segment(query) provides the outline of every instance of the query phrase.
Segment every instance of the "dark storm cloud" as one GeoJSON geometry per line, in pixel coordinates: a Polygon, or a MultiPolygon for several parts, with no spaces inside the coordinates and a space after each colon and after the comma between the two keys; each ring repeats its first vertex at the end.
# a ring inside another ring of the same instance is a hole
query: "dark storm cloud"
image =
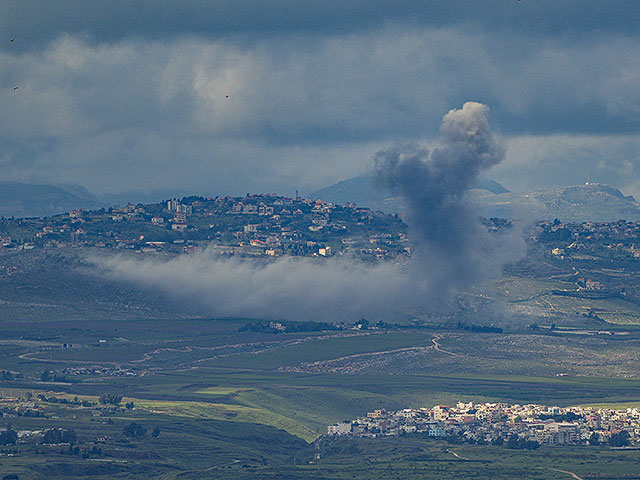
{"type": "MultiPolygon", "coordinates": [[[[523,134],[544,137],[558,135],[602,137],[635,136],[640,132],[640,48],[635,27],[639,6],[591,1],[395,2],[218,1],[60,2],[9,1],[3,5],[0,27],[14,43],[0,41],[0,164],[7,179],[82,183],[97,193],[116,190],[176,188],[213,193],[245,193],[250,190],[290,192],[295,186],[307,192],[364,171],[370,154],[389,142],[427,141],[435,137],[442,113],[472,97],[491,105],[494,128],[507,137],[507,146],[523,134]]],[[[524,164],[508,152],[503,168],[512,167],[514,186],[533,179],[541,187],[562,178],[529,162],[524,164]]],[[[630,161],[639,164],[637,151],[606,160],[615,165],[630,161]]],[[[613,185],[622,186],[631,180],[610,170],[613,185]]],[[[589,169],[601,159],[587,158],[589,169]]]]}
{"type": "Polygon", "coordinates": [[[9,32],[18,38],[17,48],[38,48],[62,34],[82,35],[96,42],[116,42],[128,37],[167,38],[182,35],[198,35],[215,39],[232,35],[275,35],[292,32],[326,34],[355,32],[394,23],[425,27],[448,27],[462,24],[481,29],[513,30],[531,36],[579,34],[586,32],[613,32],[638,35],[638,6],[630,2],[609,2],[604,9],[602,2],[597,0],[538,1],[495,0],[491,2],[438,0],[427,2],[415,0],[358,0],[347,2],[336,0],[181,0],[140,0],[133,2],[110,0],[95,2],[80,0],[58,0],[54,2],[21,0],[9,0],[3,4],[3,14],[0,18],[0,31],[9,32]]]}
{"type": "Polygon", "coordinates": [[[548,136],[526,136],[510,139],[506,146],[512,161],[505,161],[491,172],[492,178],[511,187],[514,191],[529,191],[568,185],[578,185],[588,181],[603,183],[621,188],[625,194],[631,194],[640,199],[640,138],[632,135],[604,136],[590,136],[550,135],[548,136]]]}

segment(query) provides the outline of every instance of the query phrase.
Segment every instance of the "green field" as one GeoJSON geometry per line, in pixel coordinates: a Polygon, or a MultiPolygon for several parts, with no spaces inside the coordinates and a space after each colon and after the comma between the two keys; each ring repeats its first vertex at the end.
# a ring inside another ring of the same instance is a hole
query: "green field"
{"type": "MultiPolygon", "coordinates": [[[[158,438],[139,441],[114,441],[109,446],[109,456],[99,455],[79,459],[59,451],[60,447],[39,447],[39,453],[22,456],[19,448],[13,457],[0,457],[2,474],[17,473],[20,479],[36,479],[45,477],[55,479],[79,477],[83,478],[228,479],[254,478],[265,479],[285,478],[300,479],[354,479],[363,480],[372,478],[403,479],[459,479],[463,478],[494,479],[570,479],[572,473],[583,478],[605,478],[628,479],[637,478],[639,455],[637,451],[621,452],[605,448],[549,447],[532,452],[514,451],[499,447],[453,445],[412,435],[395,438],[363,439],[326,438],[310,446],[267,427],[236,423],[230,428],[230,423],[174,417],[166,419],[142,417],[139,422],[154,420],[163,431],[158,438]]],[[[116,426],[122,420],[116,417],[116,426]]]]}
{"type": "MultiPolygon", "coordinates": [[[[502,279],[488,289],[496,298],[516,306],[528,306],[536,309],[543,324],[546,318],[552,318],[554,322],[558,316],[563,316],[564,324],[568,321],[578,324],[582,323],[588,325],[588,319],[578,319],[581,314],[595,313],[603,322],[600,326],[605,328],[606,323],[610,324],[606,328],[614,327],[618,325],[629,326],[640,325],[640,305],[623,298],[612,298],[596,299],[553,295],[552,290],[575,290],[576,284],[566,279],[574,280],[574,274],[557,278],[534,278],[509,276],[502,279]],[[572,320],[566,317],[577,316],[572,320]]],[[[597,322],[590,325],[597,326],[597,322]]]]}
{"type": "MultiPolygon", "coordinates": [[[[540,479],[571,478],[567,471],[585,478],[632,478],[640,461],[638,451],[619,452],[603,447],[546,447],[534,452],[513,451],[500,447],[454,445],[410,435],[397,438],[341,439],[324,437],[327,425],[381,408],[393,410],[469,401],[535,402],[561,406],[582,404],[624,408],[640,405],[640,332],[616,326],[615,335],[593,334],[594,320],[578,316],[552,331],[518,326],[496,334],[463,330],[450,322],[434,323],[424,328],[283,333],[238,331],[248,319],[108,320],[88,324],[78,320],[34,323],[6,322],[0,350],[2,368],[21,375],[0,382],[0,408],[9,413],[30,408],[29,394],[45,417],[12,416],[4,420],[16,430],[30,431],[57,427],[76,430],[78,453],[68,452],[69,445],[55,446],[24,443],[0,447],[0,472],[18,474],[20,479],[57,478],[190,478],[411,479],[434,478],[540,479]],[[123,394],[119,407],[98,404],[100,394],[123,394]],[[147,432],[138,438],[123,434],[132,421],[143,425],[147,432]],[[157,427],[159,436],[150,436],[157,427]]],[[[548,299],[546,280],[537,280],[514,288],[515,280],[510,280],[514,306],[548,299]],[[539,296],[522,300],[525,289],[539,296]]]]}

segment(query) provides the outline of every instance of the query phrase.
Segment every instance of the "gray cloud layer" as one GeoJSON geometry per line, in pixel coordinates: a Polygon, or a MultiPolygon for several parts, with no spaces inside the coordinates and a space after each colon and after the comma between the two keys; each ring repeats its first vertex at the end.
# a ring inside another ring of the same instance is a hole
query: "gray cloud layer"
{"type": "Polygon", "coordinates": [[[139,0],[135,2],[108,0],[89,2],[82,0],[58,0],[54,2],[26,0],[8,0],[3,7],[0,30],[30,39],[24,48],[37,48],[60,34],[68,33],[85,36],[97,42],[116,42],[129,37],[166,39],[182,35],[197,35],[214,39],[237,35],[275,35],[292,32],[327,34],[354,32],[373,29],[392,23],[422,27],[468,25],[475,28],[519,32],[536,37],[551,35],[581,35],[587,32],[620,32],[637,36],[638,6],[631,2],[611,2],[605,6],[598,0],[542,0],[519,2],[512,0],[494,0],[488,4],[472,0],[432,0],[427,3],[417,0],[356,0],[349,2],[337,0],[245,0],[241,2],[234,0],[139,0]]]}
{"type": "Polygon", "coordinates": [[[576,184],[580,171],[608,172],[601,180],[630,189],[638,180],[615,172],[628,163],[640,165],[637,139],[640,127],[640,50],[636,26],[640,7],[620,2],[608,6],[596,1],[539,2],[507,0],[484,5],[477,2],[381,2],[197,2],[61,2],[9,1],[0,19],[0,27],[8,39],[0,44],[0,162],[6,179],[83,183],[95,192],[173,188],[212,193],[309,190],[364,171],[371,154],[390,141],[420,141],[435,137],[442,113],[470,98],[492,105],[493,126],[506,137],[506,146],[518,145],[517,155],[509,153],[497,172],[504,171],[507,188],[530,182],[541,188],[557,181],[576,184]],[[580,168],[559,174],[552,167],[570,163],[573,143],[598,137],[604,147],[629,137],[628,148],[581,156],[580,168]],[[535,153],[548,137],[555,137],[558,148],[545,157],[542,169],[535,153]],[[602,160],[613,168],[597,169],[602,160]]]}

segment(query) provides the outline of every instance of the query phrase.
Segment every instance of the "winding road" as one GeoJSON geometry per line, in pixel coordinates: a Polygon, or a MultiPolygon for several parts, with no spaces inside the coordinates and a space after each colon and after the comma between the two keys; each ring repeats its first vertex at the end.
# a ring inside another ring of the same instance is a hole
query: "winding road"
{"type": "Polygon", "coordinates": [[[560,469],[552,468],[550,468],[550,470],[558,472],[567,474],[571,476],[573,478],[577,480],[584,480],[583,478],[572,472],[560,469]]]}

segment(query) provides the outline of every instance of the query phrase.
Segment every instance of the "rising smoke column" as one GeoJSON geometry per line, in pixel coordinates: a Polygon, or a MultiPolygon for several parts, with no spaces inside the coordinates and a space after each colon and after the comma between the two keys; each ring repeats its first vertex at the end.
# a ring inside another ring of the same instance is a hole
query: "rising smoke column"
{"type": "Polygon", "coordinates": [[[444,116],[441,126],[441,146],[431,151],[417,145],[392,148],[378,153],[375,159],[376,166],[375,175],[376,183],[382,188],[390,190],[402,197],[406,206],[405,215],[414,243],[413,274],[429,280],[431,293],[442,299],[450,298],[454,291],[470,287],[476,282],[500,273],[503,265],[513,248],[504,236],[491,234],[481,224],[473,206],[464,196],[481,172],[499,163],[504,158],[504,152],[491,131],[488,120],[488,106],[475,102],[466,102],[461,109],[453,109],[444,116]],[[500,244],[506,245],[501,251],[500,244]]]}
{"type": "Polygon", "coordinates": [[[399,147],[378,153],[376,157],[376,176],[380,186],[397,192],[404,198],[407,206],[405,215],[416,249],[407,266],[389,262],[367,265],[342,257],[331,259],[298,259],[282,257],[274,260],[222,259],[212,249],[192,255],[163,259],[122,255],[86,258],[97,274],[113,281],[125,281],[156,291],[163,291],[171,298],[201,307],[204,315],[233,316],[296,320],[353,321],[364,316],[371,320],[393,321],[410,315],[447,310],[455,293],[485,279],[498,276],[505,262],[513,260],[523,253],[523,243],[520,236],[491,234],[481,224],[471,204],[466,201],[465,194],[479,174],[499,162],[504,155],[489,128],[486,105],[468,102],[459,110],[452,110],[444,116],[441,129],[442,143],[431,152],[418,146],[399,147]]]}

